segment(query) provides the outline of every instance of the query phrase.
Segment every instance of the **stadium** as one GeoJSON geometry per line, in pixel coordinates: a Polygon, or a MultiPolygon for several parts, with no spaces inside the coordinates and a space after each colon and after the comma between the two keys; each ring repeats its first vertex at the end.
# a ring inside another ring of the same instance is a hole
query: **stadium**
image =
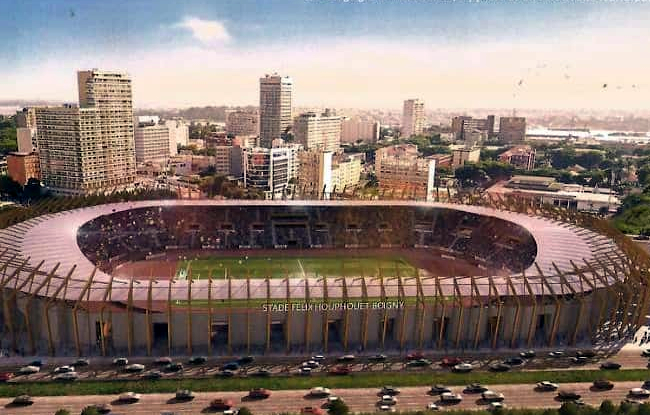
{"type": "Polygon", "coordinates": [[[185,200],[142,201],[105,204],[42,215],[0,230],[1,347],[26,355],[81,356],[288,354],[425,350],[458,351],[505,348],[560,347],[613,344],[630,335],[644,322],[649,300],[649,256],[599,218],[530,202],[472,196],[462,204],[390,200],[368,201],[323,200],[305,201],[185,200]]]}

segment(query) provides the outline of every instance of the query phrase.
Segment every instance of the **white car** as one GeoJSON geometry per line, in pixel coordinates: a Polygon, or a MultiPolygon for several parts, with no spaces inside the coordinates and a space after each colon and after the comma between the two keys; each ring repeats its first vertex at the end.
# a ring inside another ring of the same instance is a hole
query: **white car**
{"type": "Polygon", "coordinates": [[[137,402],[141,399],[141,394],[136,393],[132,392],[126,392],[118,396],[120,397],[117,399],[122,402],[128,403],[132,403],[137,402]]]}
{"type": "Polygon", "coordinates": [[[397,404],[397,398],[391,395],[383,395],[380,400],[380,405],[393,405],[397,404]]]}
{"type": "Polygon", "coordinates": [[[467,363],[462,363],[458,364],[453,367],[453,371],[463,373],[467,373],[473,370],[473,366],[471,364],[467,363]]]}
{"type": "Polygon", "coordinates": [[[320,363],[315,360],[310,360],[302,363],[302,367],[307,367],[313,369],[318,368],[320,365],[320,363]]]}
{"type": "Polygon", "coordinates": [[[40,372],[40,368],[41,367],[28,365],[28,366],[21,367],[18,372],[22,375],[26,375],[33,374],[40,372]]]}
{"type": "Polygon", "coordinates": [[[130,364],[132,365],[127,365],[124,369],[126,372],[135,373],[143,372],[145,370],[145,366],[141,364],[130,364]]]}
{"type": "Polygon", "coordinates": [[[53,380],[62,381],[73,381],[78,379],[78,374],[75,372],[64,372],[66,373],[61,373],[55,376],[53,380]]]}
{"type": "Polygon", "coordinates": [[[314,355],[311,360],[317,361],[321,361],[325,360],[325,356],[323,355],[314,355]]]}
{"type": "Polygon", "coordinates": [[[222,412],[223,415],[237,415],[239,412],[239,410],[237,409],[229,409],[222,412]]]}
{"type": "Polygon", "coordinates": [[[53,372],[55,374],[61,374],[65,373],[74,372],[75,370],[76,369],[72,366],[63,366],[59,367],[56,367],[53,372]]]}
{"type": "Polygon", "coordinates": [[[543,382],[539,382],[536,384],[536,388],[541,391],[555,391],[559,388],[559,384],[553,383],[549,381],[541,381],[543,382]]]}
{"type": "Polygon", "coordinates": [[[462,396],[459,394],[455,394],[451,392],[445,392],[440,395],[440,401],[444,403],[460,403],[462,400],[462,396]]]}
{"type": "Polygon", "coordinates": [[[629,396],[639,398],[646,398],[650,397],[650,391],[642,388],[633,388],[629,390],[629,396]]]}
{"type": "Polygon", "coordinates": [[[426,409],[432,411],[436,411],[440,410],[440,408],[437,404],[433,403],[429,403],[426,407],[426,409]]]}
{"type": "Polygon", "coordinates": [[[329,388],[319,387],[315,387],[310,390],[309,395],[313,397],[320,397],[322,398],[327,397],[331,395],[331,391],[329,388]]]}
{"type": "Polygon", "coordinates": [[[311,375],[312,371],[312,369],[308,367],[301,367],[299,371],[299,374],[302,375],[307,376],[311,375]]]}
{"type": "Polygon", "coordinates": [[[500,402],[492,402],[488,405],[488,409],[490,410],[505,409],[506,407],[506,405],[500,402]]]}
{"type": "Polygon", "coordinates": [[[385,412],[395,412],[396,410],[392,406],[388,405],[380,405],[379,408],[380,411],[385,412]]]}

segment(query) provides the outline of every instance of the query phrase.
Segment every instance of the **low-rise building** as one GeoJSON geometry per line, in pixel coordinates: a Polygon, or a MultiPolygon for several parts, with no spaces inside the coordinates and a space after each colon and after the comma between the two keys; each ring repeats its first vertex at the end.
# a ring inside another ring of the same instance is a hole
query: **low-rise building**
{"type": "Polygon", "coordinates": [[[264,192],[266,199],[281,199],[286,196],[289,185],[289,181],[292,179],[291,172],[297,169],[293,167],[296,162],[293,149],[289,147],[263,148],[257,147],[243,149],[242,160],[243,158],[243,168],[244,186],[264,192]]]}
{"type": "Polygon", "coordinates": [[[529,146],[523,145],[513,147],[498,156],[499,162],[507,163],[514,166],[519,169],[532,170],[535,166],[535,162],[536,150],[529,146]]]}
{"type": "Polygon", "coordinates": [[[526,117],[500,117],[499,126],[499,140],[508,143],[515,143],[524,141],[526,137],[526,117]]]}
{"type": "Polygon", "coordinates": [[[507,183],[498,183],[488,189],[488,193],[494,195],[507,195],[531,200],[573,210],[592,212],[615,212],[621,203],[619,198],[610,189],[584,186],[573,184],[565,184],[558,182],[553,177],[523,176],[513,176],[507,183]]]}
{"type": "Polygon", "coordinates": [[[447,168],[452,168],[453,156],[452,154],[434,154],[427,157],[429,159],[435,160],[437,169],[442,167],[447,168]]]}
{"type": "Polygon", "coordinates": [[[298,153],[299,172],[298,179],[298,191],[304,195],[311,195],[318,198],[328,199],[332,192],[342,192],[346,189],[353,188],[359,183],[361,172],[361,155],[353,154],[337,153],[325,151],[311,150],[303,150],[298,153]]]}
{"type": "Polygon", "coordinates": [[[255,111],[243,111],[239,110],[228,113],[226,119],[226,133],[231,136],[248,135],[259,135],[259,114],[255,111]]]}
{"type": "Polygon", "coordinates": [[[374,143],[379,140],[380,130],[380,122],[373,120],[366,120],[358,118],[343,118],[341,125],[341,143],[357,143],[359,140],[365,143],[374,143]]]}
{"type": "Polygon", "coordinates": [[[462,166],[468,162],[474,163],[478,163],[480,159],[480,148],[476,147],[472,148],[464,148],[456,149],[452,150],[452,168],[455,169],[462,166]]]}
{"type": "Polygon", "coordinates": [[[8,155],[6,160],[7,164],[7,174],[15,181],[24,186],[32,178],[40,180],[41,179],[39,158],[38,153],[32,152],[27,153],[25,152],[13,152],[8,155]]]}
{"type": "Polygon", "coordinates": [[[435,169],[436,163],[434,159],[420,157],[417,146],[412,144],[405,144],[386,147],[378,149],[375,154],[375,171],[379,184],[380,193],[391,195],[395,197],[430,201],[434,198],[435,169]]]}

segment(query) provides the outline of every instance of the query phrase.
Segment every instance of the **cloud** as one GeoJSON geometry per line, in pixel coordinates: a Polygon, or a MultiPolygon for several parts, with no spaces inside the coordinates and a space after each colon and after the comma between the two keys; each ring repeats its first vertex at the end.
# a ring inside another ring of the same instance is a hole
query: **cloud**
{"type": "Polygon", "coordinates": [[[175,24],[174,27],[184,29],[190,31],[193,37],[205,44],[223,43],[227,43],[231,37],[226,27],[221,21],[213,20],[206,20],[188,16],[181,21],[175,24]]]}

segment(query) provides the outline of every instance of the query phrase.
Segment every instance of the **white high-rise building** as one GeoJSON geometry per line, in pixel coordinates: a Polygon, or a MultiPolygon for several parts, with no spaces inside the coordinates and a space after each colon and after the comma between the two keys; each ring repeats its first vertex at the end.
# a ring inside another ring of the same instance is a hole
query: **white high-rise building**
{"type": "Polygon", "coordinates": [[[260,121],[259,125],[260,133],[260,146],[266,148],[270,148],[273,140],[280,138],[285,131],[291,126],[292,118],[292,96],[293,82],[290,77],[285,77],[274,74],[260,78],[260,98],[259,113],[260,121]]]}
{"type": "Polygon", "coordinates": [[[165,125],[169,131],[169,155],[176,155],[178,151],[177,152],[178,145],[185,146],[189,146],[189,127],[184,121],[180,120],[166,120],[165,125]]]}
{"type": "Polygon", "coordinates": [[[320,115],[313,112],[303,113],[296,118],[294,125],[294,134],[296,142],[301,143],[307,149],[317,149],[323,151],[335,151],[340,148],[341,138],[341,117],[332,114],[327,111],[320,115]]]}
{"type": "Polygon", "coordinates": [[[418,99],[410,99],[405,101],[404,100],[401,135],[406,138],[416,135],[422,134],[424,127],[424,102],[418,99]]]}
{"type": "Polygon", "coordinates": [[[297,170],[297,149],[292,146],[269,148],[245,148],[242,155],[244,180],[245,187],[256,189],[262,191],[267,199],[282,199],[285,195],[291,179],[296,177],[291,175],[297,170]]]}
{"type": "Polygon", "coordinates": [[[131,81],[127,74],[95,70],[78,72],[79,106],[71,105],[60,107],[41,107],[35,109],[37,136],[43,184],[60,193],[82,194],[128,188],[134,182],[136,170],[131,81]]]}
{"type": "Polygon", "coordinates": [[[156,163],[162,165],[167,165],[170,155],[170,132],[168,127],[164,124],[153,120],[149,121],[138,121],[135,127],[134,132],[136,155],[136,159],[137,163],[156,163]]]}
{"type": "Polygon", "coordinates": [[[306,197],[311,197],[328,199],[332,192],[343,192],[343,190],[354,187],[358,184],[361,173],[361,159],[359,154],[352,155],[341,153],[334,153],[330,151],[310,150],[305,150],[298,153],[299,172],[298,179],[298,191],[306,197]]]}

